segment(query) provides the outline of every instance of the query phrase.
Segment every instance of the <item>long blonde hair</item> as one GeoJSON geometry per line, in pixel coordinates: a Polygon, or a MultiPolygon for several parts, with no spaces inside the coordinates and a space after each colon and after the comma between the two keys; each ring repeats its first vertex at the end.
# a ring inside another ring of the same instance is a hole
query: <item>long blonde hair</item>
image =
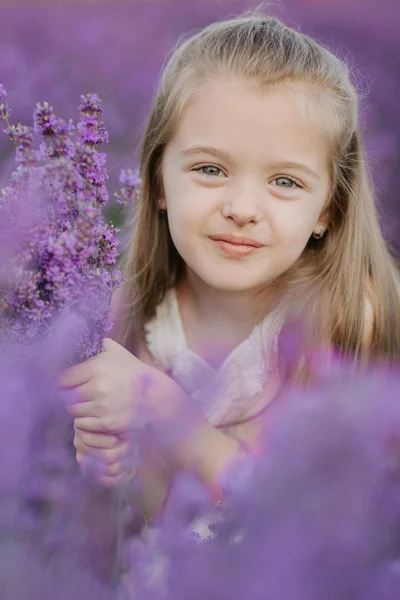
{"type": "Polygon", "coordinates": [[[129,245],[124,256],[122,267],[125,282],[122,296],[119,328],[116,339],[128,348],[141,334],[143,323],[154,315],[156,307],[170,287],[176,284],[184,271],[184,263],[173,245],[165,214],[160,214],[156,203],[163,191],[161,165],[164,149],[173,136],[182,113],[188,101],[202,83],[216,77],[237,77],[258,81],[261,87],[290,82],[304,83],[315,91],[322,114],[330,114],[332,143],[331,190],[328,233],[320,240],[311,239],[299,259],[287,275],[287,298],[300,284],[304,291],[302,308],[308,315],[315,343],[328,341],[344,353],[361,358],[368,352],[364,346],[366,298],[368,294],[373,307],[374,325],[368,355],[378,357],[396,358],[400,353],[399,276],[396,264],[383,238],[374,201],[374,192],[361,142],[358,121],[358,96],[345,63],[330,51],[309,37],[283,24],[279,19],[252,12],[236,18],[211,24],[198,33],[178,44],[163,72],[158,92],[151,108],[143,141],[140,161],[141,193],[136,207],[129,245]]]}

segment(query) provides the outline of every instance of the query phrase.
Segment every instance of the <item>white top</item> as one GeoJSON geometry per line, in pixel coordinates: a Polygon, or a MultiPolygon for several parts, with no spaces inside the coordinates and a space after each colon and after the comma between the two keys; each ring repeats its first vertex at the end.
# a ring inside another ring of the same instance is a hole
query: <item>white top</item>
{"type": "Polygon", "coordinates": [[[262,408],[271,395],[264,392],[270,388],[275,390],[279,384],[279,378],[277,366],[277,338],[283,323],[282,310],[275,309],[254,327],[249,337],[237,346],[218,368],[214,368],[200,356],[188,348],[180,314],[176,291],[173,287],[167,293],[163,301],[157,308],[155,317],[145,325],[145,336],[147,347],[154,359],[157,368],[170,375],[195,402],[200,406],[211,423],[216,426],[223,426],[250,417],[262,408]]]}

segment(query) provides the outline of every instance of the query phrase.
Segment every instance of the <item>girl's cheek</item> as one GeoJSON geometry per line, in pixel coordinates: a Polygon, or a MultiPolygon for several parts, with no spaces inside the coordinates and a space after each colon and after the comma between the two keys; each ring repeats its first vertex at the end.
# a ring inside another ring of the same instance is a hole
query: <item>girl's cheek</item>
{"type": "Polygon", "coordinates": [[[274,221],[273,225],[276,232],[279,232],[280,239],[287,242],[301,245],[307,242],[313,230],[317,217],[312,214],[305,214],[304,209],[294,210],[284,215],[282,215],[274,221]]]}

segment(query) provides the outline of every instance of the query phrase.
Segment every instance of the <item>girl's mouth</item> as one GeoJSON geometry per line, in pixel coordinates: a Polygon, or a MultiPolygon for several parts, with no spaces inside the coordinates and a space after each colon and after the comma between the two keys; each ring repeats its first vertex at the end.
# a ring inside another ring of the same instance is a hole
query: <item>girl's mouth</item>
{"type": "Polygon", "coordinates": [[[258,248],[255,246],[243,244],[235,244],[227,241],[215,239],[214,238],[213,242],[217,247],[221,251],[226,255],[233,258],[239,258],[250,255],[251,253],[256,251],[258,248]]]}

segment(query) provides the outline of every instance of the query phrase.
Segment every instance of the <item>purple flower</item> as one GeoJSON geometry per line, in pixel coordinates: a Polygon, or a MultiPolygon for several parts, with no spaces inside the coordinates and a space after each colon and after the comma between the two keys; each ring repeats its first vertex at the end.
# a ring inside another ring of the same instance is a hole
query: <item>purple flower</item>
{"type": "Polygon", "coordinates": [[[48,329],[56,316],[73,308],[83,317],[85,324],[81,331],[79,350],[82,359],[100,351],[105,334],[110,330],[109,305],[111,292],[122,283],[120,273],[114,276],[110,269],[117,261],[118,231],[112,224],[105,225],[101,208],[108,201],[106,154],[98,152],[97,147],[106,137],[101,118],[101,102],[96,95],[88,95],[81,98],[81,120],[78,127],[57,117],[52,106],[46,102],[35,105],[33,129],[22,125],[9,125],[7,133],[16,146],[16,159],[20,166],[13,174],[8,185],[2,193],[2,222],[0,228],[0,249],[3,258],[8,255],[7,269],[3,269],[3,287],[5,292],[0,299],[2,311],[0,330],[13,340],[34,339],[48,329]],[[21,219],[30,213],[30,222],[23,228],[21,219]]]}
{"type": "Polygon", "coordinates": [[[101,119],[103,112],[101,107],[102,103],[96,94],[88,94],[81,97],[81,102],[80,106],[81,118],[77,127],[82,139],[83,143],[89,145],[96,145],[109,142],[108,134],[101,119]]]}
{"type": "Polygon", "coordinates": [[[17,126],[11,125],[5,130],[10,140],[14,142],[16,147],[16,162],[17,162],[26,166],[29,166],[35,161],[34,154],[30,151],[34,140],[32,128],[18,124],[17,126]]]}
{"type": "Polygon", "coordinates": [[[87,94],[81,96],[81,103],[79,108],[82,115],[86,115],[90,116],[91,115],[95,116],[99,118],[103,115],[102,106],[102,102],[97,94],[87,94]]]}
{"type": "Polygon", "coordinates": [[[122,169],[120,173],[119,180],[121,184],[128,187],[135,188],[139,186],[141,181],[138,171],[134,171],[131,169],[122,169]]]}
{"type": "Polygon", "coordinates": [[[11,115],[13,113],[12,112],[9,108],[7,103],[5,100],[6,96],[7,98],[7,93],[2,84],[0,82],[0,120],[2,120],[7,121],[11,115]]]}
{"type": "Polygon", "coordinates": [[[5,97],[7,97],[7,93],[2,83],[0,83],[0,103],[2,102],[5,97]]]}
{"type": "Polygon", "coordinates": [[[34,113],[34,124],[35,132],[39,133],[45,137],[50,137],[55,135],[56,133],[57,120],[55,116],[53,107],[49,103],[45,102],[43,104],[37,103],[34,113]]]}
{"type": "Polygon", "coordinates": [[[12,111],[8,106],[7,102],[3,101],[0,105],[0,120],[2,120],[7,121],[10,117],[12,115],[12,111]]]}
{"type": "Polygon", "coordinates": [[[131,169],[122,169],[120,172],[119,181],[121,185],[119,192],[116,192],[114,195],[118,204],[122,206],[128,205],[132,205],[138,200],[140,193],[141,179],[138,170],[134,171],[131,169]]]}

